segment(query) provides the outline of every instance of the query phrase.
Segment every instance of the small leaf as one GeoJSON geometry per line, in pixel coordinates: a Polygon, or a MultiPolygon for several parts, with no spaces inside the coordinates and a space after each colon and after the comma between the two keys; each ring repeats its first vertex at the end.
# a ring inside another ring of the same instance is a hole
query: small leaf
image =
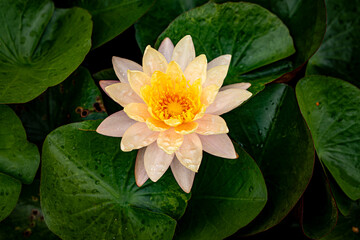
{"type": "Polygon", "coordinates": [[[15,207],[19,197],[21,189],[21,182],[9,176],[2,173],[0,173],[0,221],[1,221],[7,217],[12,211],[15,207]]]}

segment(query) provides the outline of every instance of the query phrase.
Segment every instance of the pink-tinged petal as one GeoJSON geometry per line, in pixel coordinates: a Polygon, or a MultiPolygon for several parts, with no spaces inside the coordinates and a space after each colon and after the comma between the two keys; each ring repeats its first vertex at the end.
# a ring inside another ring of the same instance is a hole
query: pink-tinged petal
{"type": "Polygon", "coordinates": [[[233,88],[222,91],[219,91],[213,103],[206,109],[206,113],[211,114],[217,115],[221,115],[230,111],[237,107],[245,101],[251,97],[252,93],[246,90],[240,89],[236,89],[233,88]]]}
{"type": "Polygon", "coordinates": [[[181,163],[183,165],[187,168],[194,172],[197,172],[200,166],[200,165],[202,158],[202,146],[201,141],[197,134],[196,133],[192,133],[192,134],[185,135],[183,143],[179,149],[175,152],[177,158],[181,163]]]}
{"type": "Polygon", "coordinates": [[[182,70],[184,72],[189,63],[195,59],[195,50],[192,39],[190,35],[188,35],[184,37],[175,45],[171,60],[177,62],[180,66],[182,70]]]}
{"type": "Polygon", "coordinates": [[[172,42],[169,38],[165,38],[160,45],[160,46],[158,50],[161,54],[163,54],[168,63],[171,61],[172,53],[173,55],[174,46],[172,42]]]}
{"type": "Polygon", "coordinates": [[[133,90],[128,83],[117,83],[106,87],[105,90],[108,95],[116,102],[120,104],[121,106],[125,107],[127,104],[135,102],[136,103],[143,103],[143,101],[133,90]]]}
{"type": "Polygon", "coordinates": [[[149,45],[149,46],[146,47],[143,58],[143,72],[149,76],[150,78],[152,75],[155,71],[159,71],[165,73],[167,68],[167,61],[163,55],[149,45]]]}
{"type": "Polygon", "coordinates": [[[114,56],[112,59],[113,67],[116,74],[119,79],[122,83],[128,83],[127,71],[130,70],[134,70],[141,71],[143,70],[141,66],[137,63],[130,60],[114,56]]]}
{"type": "Polygon", "coordinates": [[[103,80],[99,81],[99,84],[103,91],[109,96],[107,92],[105,90],[106,87],[114,84],[119,83],[119,81],[117,80],[103,80]]]}
{"type": "Polygon", "coordinates": [[[204,88],[203,89],[202,91],[200,101],[201,99],[201,103],[205,104],[205,106],[208,106],[213,103],[218,93],[219,89],[219,87],[217,85],[213,84],[214,85],[210,85],[204,88]]]}
{"type": "Polygon", "coordinates": [[[202,135],[207,135],[220,134],[227,133],[230,131],[229,130],[224,119],[219,116],[215,115],[208,114],[204,114],[204,116],[196,121],[199,125],[195,132],[202,135]]]}
{"type": "Polygon", "coordinates": [[[129,69],[128,74],[128,78],[131,88],[140,96],[141,96],[140,92],[141,88],[145,85],[150,85],[151,83],[151,78],[143,72],[137,71],[130,71],[129,69]]]}
{"type": "Polygon", "coordinates": [[[207,60],[205,55],[203,54],[201,54],[188,64],[188,65],[185,69],[184,74],[185,78],[190,82],[190,84],[194,83],[196,80],[201,79],[201,83],[203,84],[204,83],[206,79],[207,65],[207,60]]]}
{"type": "Polygon", "coordinates": [[[171,154],[178,150],[182,143],[184,138],[183,135],[175,132],[174,128],[171,128],[165,131],[161,132],[160,132],[157,142],[158,146],[168,154],[171,154]]]}
{"type": "Polygon", "coordinates": [[[134,149],[138,149],[149,145],[155,141],[158,137],[159,133],[150,130],[145,123],[139,122],[137,122],[127,129],[123,135],[121,142],[121,150],[125,152],[131,151],[134,149]]]}
{"type": "Polygon", "coordinates": [[[171,127],[167,125],[162,121],[158,120],[152,117],[151,117],[147,119],[146,118],[146,123],[149,129],[151,129],[153,131],[164,131],[170,128],[171,127]]]}
{"type": "Polygon", "coordinates": [[[192,171],[183,166],[175,156],[170,166],[174,176],[177,182],[184,192],[189,193],[191,190],[194,180],[195,174],[196,173],[192,171]]]}
{"type": "Polygon", "coordinates": [[[183,135],[189,134],[194,132],[198,127],[198,123],[193,121],[191,122],[189,122],[178,125],[180,126],[175,127],[175,132],[176,132],[183,135]]]}
{"type": "Polygon", "coordinates": [[[144,165],[144,156],[146,148],[146,147],[138,150],[138,151],[135,164],[135,179],[137,186],[141,187],[147,180],[149,178],[146,172],[144,165]]]}
{"type": "Polygon", "coordinates": [[[174,157],[174,154],[168,154],[158,147],[157,143],[151,143],[146,149],[144,156],[144,164],[146,172],[150,179],[154,182],[158,181],[161,177],[166,171],[169,167],[174,157]]]}
{"type": "Polygon", "coordinates": [[[221,66],[217,66],[207,71],[207,78],[203,85],[203,89],[204,88],[211,85],[216,85],[219,89],[223,84],[224,80],[227,74],[229,66],[227,65],[219,65],[221,66]]]}
{"type": "Polygon", "coordinates": [[[228,136],[227,134],[221,134],[217,135],[198,135],[202,143],[203,149],[203,150],[213,155],[224,158],[231,159],[235,159],[238,157],[235,150],[232,142],[228,136]]]}
{"type": "Polygon", "coordinates": [[[231,59],[231,55],[229,54],[225,54],[227,55],[222,55],[214,59],[208,63],[207,68],[209,71],[212,68],[217,67],[215,66],[226,65],[230,65],[231,59]]]}
{"type": "Polygon", "coordinates": [[[240,89],[247,90],[251,85],[250,83],[242,82],[243,83],[238,83],[227,85],[221,88],[220,91],[222,91],[230,89],[240,89]]]}
{"type": "Polygon", "coordinates": [[[98,127],[96,131],[100,134],[108,136],[117,137],[122,137],[126,130],[131,126],[137,122],[133,120],[128,117],[126,113],[122,110],[122,111],[117,112],[109,116],[104,120],[102,122],[98,127]]]}
{"type": "Polygon", "coordinates": [[[144,122],[149,118],[151,117],[150,113],[148,112],[148,108],[146,104],[142,103],[129,103],[124,107],[124,111],[128,116],[130,118],[135,120],[136,121],[140,122],[144,122]]]}

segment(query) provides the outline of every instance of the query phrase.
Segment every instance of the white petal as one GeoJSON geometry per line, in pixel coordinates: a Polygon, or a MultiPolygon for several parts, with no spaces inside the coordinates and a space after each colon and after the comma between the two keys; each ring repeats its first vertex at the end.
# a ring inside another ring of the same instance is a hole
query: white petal
{"type": "Polygon", "coordinates": [[[138,151],[135,164],[135,179],[137,186],[141,187],[147,180],[149,178],[146,172],[144,165],[144,156],[146,148],[146,147],[138,150],[138,151]]]}
{"type": "Polygon", "coordinates": [[[108,95],[116,102],[120,104],[121,106],[125,107],[127,104],[132,103],[143,103],[143,101],[131,87],[130,84],[126,83],[117,83],[106,87],[105,90],[108,95]]]}
{"type": "Polygon", "coordinates": [[[173,173],[174,177],[179,185],[183,190],[184,192],[188,193],[190,192],[194,181],[195,174],[196,173],[192,171],[183,166],[175,156],[170,166],[173,173]]]}
{"type": "Polygon", "coordinates": [[[202,143],[203,149],[205,151],[213,155],[224,158],[233,159],[237,158],[237,154],[236,153],[232,142],[228,136],[227,134],[221,134],[217,135],[198,135],[202,143]]]}
{"type": "Polygon", "coordinates": [[[149,145],[154,142],[157,138],[159,134],[158,132],[151,131],[147,126],[146,124],[141,122],[137,122],[127,129],[123,135],[121,142],[121,150],[126,152],[130,151],[134,149],[138,149],[149,145]]]}
{"type": "Polygon", "coordinates": [[[119,83],[119,81],[117,80],[103,80],[99,81],[99,84],[103,91],[109,96],[109,95],[105,90],[106,87],[114,84],[119,83]]]}
{"type": "Polygon", "coordinates": [[[180,66],[183,72],[185,70],[187,66],[191,61],[195,59],[195,50],[192,39],[190,35],[186,35],[188,36],[183,37],[176,45],[173,52],[171,60],[177,62],[180,66]]]}
{"type": "Polygon", "coordinates": [[[228,89],[223,91],[219,91],[213,103],[206,109],[206,113],[207,113],[215,115],[221,115],[230,111],[237,107],[241,104],[248,99],[249,99],[252,94],[252,93],[246,90],[240,89],[235,89],[231,88],[233,89],[228,89]]]}
{"type": "Polygon", "coordinates": [[[161,177],[166,171],[169,167],[174,157],[174,154],[168,154],[158,147],[156,142],[151,144],[146,148],[146,149],[144,157],[144,164],[146,172],[150,179],[154,182],[158,181],[161,177]]]}
{"type": "Polygon", "coordinates": [[[174,46],[172,42],[169,38],[165,38],[162,42],[158,50],[161,54],[163,54],[169,64],[170,60],[171,62],[172,53],[173,55],[174,46]]]}
{"type": "Polygon", "coordinates": [[[222,117],[218,116],[219,115],[204,114],[204,116],[196,121],[199,124],[197,130],[196,128],[195,132],[202,135],[207,135],[220,134],[226,133],[230,132],[225,121],[222,117]]]}
{"type": "Polygon", "coordinates": [[[192,171],[197,172],[200,166],[200,165],[202,158],[202,145],[200,140],[197,134],[196,133],[192,133],[184,136],[184,140],[180,148],[175,152],[176,154],[177,159],[181,162],[181,164],[192,171]]]}
{"type": "Polygon", "coordinates": [[[112,61],[114,70],[117,76],[122,83],[128,83],[127,71],[130,70],[134,70],[141,71],[143,70],[141,66],[137,63],[130,60],[114,56],[113,55],[112,61]]]}
{"type": "Polygon", "coordinates": [[[96,131],[100,134],[108,136],[117,137],[122,137],[126,130],[131,126],[137,122],[133,120],[128,117],[126,113],[122,110],[122,111],[117,112],[109,116],[104,120],[102,122],[98,127],[96,131]]]}
{"type": "Polygon", "coordinates": [[[190,81],[190,84],[194,83],[196,80],[201,79],[201,83],[203,84],[204,83],[206,79],[207,67],[207,60],[205,55],[203,54],[201,54],[192,61],[189,63],[184,72],[184,77],[185,75],[186,80],[190,81]]]}
{"type": "Polygon", "coordinates": [[[222,55],[214,59],[208,63],[207,68],[209,70],[214,67],[222,65],[230,65],[231,59],[231,55],[229,54],[225,54],[227,55],[222,55]]]}
{"type": "Polygon", "coordinates": [[[150,78],[155,71],[159,71],[165,73],[167,68],[167,61],[163,55],[159,52],[150,46],[147,46],[144,53],[143,60],[143,72],[149,76],[150,78]]]}
{"type": "Polygon", "coordinates": [[[221,65],[219,66],[217,66],[207,71],[206,76],[206,80],[203,85],[203,89],[204,88],[211,85],[216,85],[219,89],[223,84],[224,80],[227,75],[229,65],[221,65]]]}
{"type": "Polygon", "coordinates": [[[241,82],[243,83],[238,83],[227,85],[221,88],[220,91],[223,91],[229,89],[240,89],[247,90],[251,85],[252,84],[245,82],[241,82]]]}

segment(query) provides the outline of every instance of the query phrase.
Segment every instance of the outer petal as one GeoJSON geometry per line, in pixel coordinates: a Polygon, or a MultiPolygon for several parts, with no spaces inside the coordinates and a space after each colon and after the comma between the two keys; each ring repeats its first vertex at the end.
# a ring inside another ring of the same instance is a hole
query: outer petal
{"type": "Polygon", "coordinates": [[[193,133],[194,134],[185,135],[184,137],[184,141],[179,150],[175,152],[178,159],[181,163],[181,164],[192,171],[197,172],[199,168],[202,158],[202,145],[200,140],[197,134],[193,133]]]}
{"type": "Polygon", "coordinates": [[[133,70],[142,71],[142,67],[139,64],[127,59],[122,58],[113,56],[115,57],[112,58],[113,67],[116,74],[119,79],[122,83],[128,83],[127,71],[129,70],[133,70]]]}
{"type": "Polygon", "coordinates": [[[227,65],[221,65],[210,69],[210,70],[207,71],[207,78],[203,85],[203,89],[204,88],[210,85],[215,85],[219,87],[220,88],[223,84],[225,78],[227,74],[229,66],[227,65]]]}
{"type": "Polygon", "coordinates": [[[136,121],[141,122],[145,122],[146,120],[147,119],[151,117],[150,113],[148,112],[148,108],[146,104],[142,103],[130,103],[126,105],[124,109],[125,113],[127,114],[129,118],[133,119],[136,121]]]}
{"type": "Polygon", "coordinates": [[[172,53],[173,55],[174,46],[172,42],[169,38],[165,38],[162,42],[158,50],[160,53],[164,55],[164,56],[168,63],[169,62],[171,61],[172,53]]]}
{"type": "Polygon", "coordinates": [[[211,85],[204,88],[201,94],[201,102],[207,106],[208,106],[213,103],[219,90],[219,87],[216,85],[211,85]]]}
{"type": "Polygon", "coordinates": [[[233,159],[237,158],[237,154],[236,153],[232,142],[228,136],[227,134],[220,134],[216,135],[198,135],[202,143],[203,149],[205,151],[213,155],[224,158],[233,159]]]}
{"type": "Polygon", "coordinates": [[[120,104],[121,106],[125,107],[127,104],[135,102],[138,103],[143,103],[143,101],[132,89],[128,83],[117,83],[106,87],[105,90],[108,95],[116,102],[120,104]]]}
{"type": "Polygon", "coordinates": [[[215,115],[206,114],[200,119],[199,119],[195,121],[199,123],[199,125],[195,132],[202,135],[207,135],[220,134],[227,133],[230,131],[229,130],[224,119],[219,116],[215,115]]]}
{"type": "Polygon", "coordinates": [[[195,57],[195,50],[192,39],[190,35],[186,35],[188,36],[183,37],[176,45],[173,52],[171,60],[177,62],[180,66],[182,70],[184,72],[187,66],[195,57]]]}
{"type": "Polygon", "coordinates": [[[215,66],[226,65],[230,65],[231,59],[231,55],[229,54],[225,54],[227,55],[222,55],[214,59],[208,63],[207,68],[209,71],[212,68],[217,67],[215,66]]]}
{"type": "Polygon", "coordinates": [[[143,58],[143,69],[144,73],[151,77],[152,74],[156,71],[160,71],[164,73],[166,72],[167,66],[167,61],[163,55],[161,53],[154,49],[150,46],[150,45],[146,47],[143,58]]]}
{"type": "Polygon", "coordinates": [[[138,151],[135,164],[135,180],[138,187],[142,186],[147,180],[149,178],[146,172],[144,165],[144,156],[146,148],[146,147],[138,150],[138,151]]]}
{"type": "Polygon", "coordinates": [[[126,113],[122,110],[122,111],[117,112],[109,116],[104,120],[102,122],[98,127],[96,130],[98,133],[103,135],[115,137],[122,137],[126,130],[131,126],[137,122],[133,120],[128,117],[126,113]]]}
{"type": "Polygon", "coordinates": [[[189,193],[191,190],[193,183],[195,175],[195,172],[192,171],[183,166],[175,156],[170,166],[173,173],[174,177],[178,183],[181,188],[182,188],[184,192],[189,193]]]}
{"type": "Polygon", "coordinates": [[[175,132],[176,132],[183,135],[189,134],[194,132],[198,127],[198,123],[193,121],[193,122],[184,123],[176,127],[175,128],[175,132]]]}
{"type": "Polygon", "coordinates": [[[203,84],[205,82],[206,78],[207,60],[205,55],[203,54],[202,54],[197,57],[191,62],[189,63],[184,72],[184,75],[186,79],[190,81],[190,85],[198,79],[201,79],[201,83],[203,84]]]}
{"type": "Polygon", "coordinates": [[[174,128],[171,128],[163,132],[160,132],[157,142],[158,146],[168,154],[171,154],[178,150],[181,145],[182,145],[184,137],[182,135],[175,132],[174,128]]]}
{"type": "Polygon", "coordinates": [[[219,91],[216,97],[214,102],[206,109],[206,113],[217,115],[221,115],[228,112],[237,107],[241,104],[248,99],[249,99],[252,94],[252,93],[246,90],[240,89],[235,89],[231,88],[233,89],[228,89],[223,91],[219,91]]]}
{"type": "Polygon", "coordinates": [[[171,127],[167,125],[162,121],[158,120],[152,117],[146,120],[146,123],[150,130],[151,129],[153,131],[164,131],[170,128],[171,127]]]}
{"type": "Polygon", "coordinates": [[[250,83],[242,82],[243,83],[238,83],[227,85],[221,88],[220,91],[223,91],[229,89],[240,89],[247,90],[251,85],[250,83]]]}
{"type": "Polygon", "coordinates": [[[166,171],[169,167],[174,157],[174,154],[169,154],[165,153],[162,149],[160,149],[156,143],[151,143],[146,149],[144,157],[144,164],[146,172],[150,179],[154,182],[158,181],[160,178],[166,171]]]}
{"type": "Polygon", "coordinates": [[[121,150],[125,152],[130,151],[134,149],[138,149],[147,146],[152,143],[156,140],[159,134],[158,132],[151,131],[147,126],[145,123],[137,122],[127,129],[124,134],[121,141],[121,150]]]}
{"type": "Polygon", "coordinates": [[[151,78],[143,72],[137,71],[130,71],[130,70],[126,73],[128,74],[128,78],[131,88],[140,96],[141,96],[140,93],[141,87],[145,85],[150,85],[151,83],[151,78]]]}
{"type": "Polygon", "coordinates": [[[117,80],[103,80],[99,81],[99,84],[103,91],[109,96],[109,95],[105,90],[106,87],[114,84],[119,83],[119,81],[117,80]]]}

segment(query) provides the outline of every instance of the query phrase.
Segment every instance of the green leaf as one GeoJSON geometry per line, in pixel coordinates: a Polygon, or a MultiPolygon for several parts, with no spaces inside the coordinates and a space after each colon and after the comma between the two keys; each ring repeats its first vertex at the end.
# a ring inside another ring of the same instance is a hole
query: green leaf
{"type": "Polygon", "coordinates": [[[20,120],[11,109],[11,108],[5,105],[0,105],[0,113],[1,111],[0,120],[0,173],[6,174],[27,184],[32,183],[38,168],[40,160],[40,156],[37,147],[27,141],[25,131],[20,120]]]}
{"type": "Polygon", "coordinates": [[[302,215],[301,222],[303,231],[305,235],[311,239],[320,239],[331,232],[335,226],[337,222],[338,216],[338,212],[336,203],[331,191],[329,179],[328,179],[324,172],[324,170],[319,161],[316,161],[315,166],[314,173],[311,181],[303,197],[302,208],[302,215]]]}
{"type": "MultiPolygon", "coordinates": [[[[255,4],[241,2],[235,3],[216,4],[210,3],[191,10],[181,15],[172,22],[169,26],[159,37],[156,44],[158,46],[165,37],[169,37],[175,44],[184,36],[188,34],[192,36],[197,55],[204,53],[209,61],[223,54],[231,54],[232,58],[228,75],[225,80],[225,84],[229,84],[239,82],[245,82],[241,75],[265,66],[292,55],[295,51],[292,39],[286,26],[274,15],[265,9],[255,4]]],[[[264,84],[274,79],[278,76],[274,71],[270,71],[270,77],[259,80],[250,81],[252,84],[251,92],[255,92],[264,87],[264,84]]]]}
{"type": "Polygon", "coordinates": [[[0,240],[6,240],[10,239],[14,240],[33,239],[47,239],[45,240],[60,239],[50,231],[46,225],[44,221],[43,214],[40,207],[39,188],[40,184],[40,180],[36,180],[30,185],[24,185],[18,202],[13,212],[1,223],[0,234],[0,240]]]}
{"type": "Polygon", "coordinates": [[[328,174],[330,182],[331,190],[333,194],[338,209],[341,213],[341,214],[345,216],[349,215],[351,210],[352,200],[344,193],[331,175],[328,171],[326,171],[328,174]]]}
{"type": "Polygon", "coordinates": [[[330,172],[343,191],[353,200],[360,199],[360,123],[360,90],[356,87],[342,80],[323,76],[309,76],[300,80],[296,87],[296,93],[301,111],[309,127],[312,134],[316,150],[320,159],[330,172]]]}
{"type": "Polygon", "coordinates": [[[268,192],[268,200],[264,209],[257,218],[242,230],[238,233],[241,235],[253,234],[267,229],[277,224],[290,212],[304,192],[310,180],[313,171],[314,157],[314,151],[313,144],[310,133],[302,117],[297,104],[294,91],[290,87],[280,84],[269,85],[269,86],[242,106],[224,115],[226,121],[230,130],[229,134],[235,141],[242,145],[247,152],[253,157],[258,164],[264,176],[268,192]]]}
{"type": "Polygon", "coordinates": [[[66,5],[74,6],[78,6],[87,10],[92,15],[92,19],[94,23],[94,27],[92,39],[93,41],[93,48],[98,47],[112,39],[121,33],[133,24],[137,20],[146,13],[153,4],[155,0],[68,0],[66,5]]]}
{"type": "Polygon", "coordinates": [[[238,148],[236,152],[240,155],[238,159],[223,159],[208,154],[204,154],[201,167],[196,177],[192,191],[192,196],[185,214],[179,221],[175,239],[204,239],[208,240],[213,239],[222,239],[233,234],[239,229],[247,224],[256,217],[265,205],[267,198],[267,193],[265,183],[262,174],[253,159],[242,149],[238,148]]]}
{"type": "Polygon", "coordinates": [[[354,84],[358,87],[360,87],[360,82],[358,76],[358,67],[360,64],[360,45],[359,41],[360,37],[360,1],[358,0],[346,1],[326,0],[327,12],[327,31],[323,43],[317,53],[309,61],[306,73],[309,75],[312,74],[318,74],[341,78],[354,84]]]}
{"type": "Polygon", "coordinates": [[[136,35],[136,39],[141,50],[144,51],[147,45],[154,46],[157,38],[162,32],[168,26],[171,21],[181,14],[197,6],[199,6],[207,2],[209,0],[157,0],[153,7],[135,24],[136,35]]]}
{"type": "Polygon", "coordinates": [[[94,79],[99,80],[97,81],[104,80],[116,80],[118,79],[113,68],[108,68],[110,69],[105,69],[98,72],[94,74],[93,75],[94,79]]]}
{"type": "Polygon", "coordinates": [[[90,233],[93,239],[171,239],[174,233],[176,223],[175,219],[179,218],[184,212],[189,196],[181,190],[170,172],[169,172],[156,183],[149,181],[140,188],[136,186],[134,176],[134,167],[136,151],[125,153],[120,150],[120,139],[103,136],[95,132],[99,121],[87,121],[63,126],[50,133],[43,146],[43,155],[41,183],[41,203],[46,223],[53,232],[64,239],[86,239],[90,233]]]}
{"type": "Polygon", "coordinates": [[[56,86],[50,88],[43,94],[34,100],[25,104],[19,105],[14,108],[17,112],[21,119],[27,132],[30,141],[37,143],[42,144],[46,137],[51,131],[60,126],[69,123],[85,120],[102,119],[108,116],[106,115],[100,91],[95,84],[89,72],[86,68],[80,67],[67,79],[62,83],[56,86]]]}
{"type": "Polygon", "coordinates": [[[321,239],[326,240],[358,240],[360,235],[359,231],[360,227],[360,201],[358,201],[353,203],[352,207],[352,211],[350,215],[344,217],[344,216],[340,215],[338,220],[337,225],[334,230],[330,234],[323,238],[321,239]]]}
{"type": "Polygon", "coordinates": [[[7,217],[12,211],[15,207],[20,194],[21,188],[21,182],[9,176],[2,173],[0,173],[0,221],[1,221],[7,217]]]}
{"type": "Polygon", "coordinates": [[[0,103],[23,103],[32,100],[43,92],[50,86],[56,85],[61,82],[75,70],[83,60],[90,48],[91,40],[90,40],[92,28],[91,16],[84,10],[78,8],[68,9],[54,9],[53,3],[49,0],[30,1],[16,0],[10,1],[4,0],[0,0],[0,32],[2,33],[0,37],[0,103]]]}

